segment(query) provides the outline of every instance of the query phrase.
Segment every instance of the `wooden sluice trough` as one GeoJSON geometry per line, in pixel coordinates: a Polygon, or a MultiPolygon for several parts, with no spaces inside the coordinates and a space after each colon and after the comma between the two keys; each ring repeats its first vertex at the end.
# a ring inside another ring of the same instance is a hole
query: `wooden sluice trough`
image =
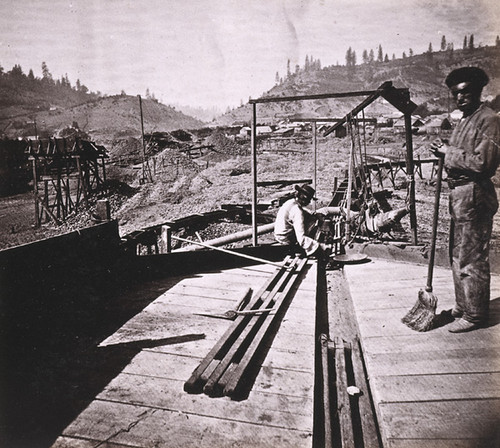
{"type": "MultiPolygon", "coordinates": [[[[205,316],[232,309],[247,289],[257,292],[279,268],[274,265],[243,262],[231,255],[206,251],[139,256],[134,253],[120,254],[116,223],[107,223],[92,229],[0,253],[2,287],[2,446],[67,448],[234,447],[484,447],[497,446],[500,411],[500,277],[497,263],[493,265],[490,326],[471,333],[453,335],[444,326],[426,333],[416,333],[401,323],[401,318],[413,305],[426,277],[426,261],[419,248],[378,245],[359,248],[369,254],[366,262],[328,270],[314,259],[307,260],[304,271],[294,283],[281,314],[259,351],[258,359],[247,376],[246,393],[236,397],[185,392],[186,381],[235,321],[205,316]],[[71,245],[71,259],[59,260],[71,245]]],[[[449,309],[453,301],[452,274],[438,255],[434,291],[439,298],[438,311],[449,309]]],[[[283,247],[242,248],[248,254],[278,262],[286,258],[283,247]]]]}

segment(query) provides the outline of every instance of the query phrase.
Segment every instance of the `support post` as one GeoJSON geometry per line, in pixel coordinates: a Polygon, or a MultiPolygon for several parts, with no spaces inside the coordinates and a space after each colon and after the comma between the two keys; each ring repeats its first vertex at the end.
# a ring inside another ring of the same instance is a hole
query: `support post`
{"type": "Polygon", "coordinates": [[[251,139],[252,161],[252,178],[253,182],[252,189],[252,218],[253,240],[253,246],[257,246],[258,242],[257,238],[257,149],[256,126],[256,105],[254,102],[252,106],[251,139]]]}
{"type": "MultiPolygon", "coordinates": [[[[312,123],[313,137],[313,187],[316,192],[317,190],[317,124],[315,121],[312,123]]],[[[316,211],[316,205],[317,207],[316,201],[314,201],[314,211],[316,211]]]]}
{"type": "Polygon", "coordinates": [[[172,250],[172,242],[171,227],[167,225],[163,225],[161,228],[161,235],[162,245],[164,249],[165,253],[170,253],[172,250]]]}
{"type": "Polygon", "coordinates": [[[35,218],[36,216],[35,225],[36,227],[40,227],[41,223],[41,218],[39,204],[37,197],[38,199],[38,176],[37,172],[36,165],[37,162],[35,157],[31,158],[33,165],[32,164],[33,171],[34,186],[35,208],[35,218]]]}
{"type": "Polygon", "coordinates": [[[410,212],[410,223],[413,241],[413,245],[418,245],[417,230],[417,223],[415,201],[415,177],[414,173],[413,150],[413,146],[411,128],[411,113],[407,111],[404,115],[405,120],[406,142],[406,159],[407,175],[409,179],[409,190],[410,212]]]}

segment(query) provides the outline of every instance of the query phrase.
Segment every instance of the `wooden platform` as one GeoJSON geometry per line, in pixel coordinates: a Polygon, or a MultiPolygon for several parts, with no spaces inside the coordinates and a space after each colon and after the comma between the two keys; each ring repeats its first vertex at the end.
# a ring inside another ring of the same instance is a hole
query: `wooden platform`
{"type": "MultiPolygon", "coordinates": [[[[426,333],[415,332],[401,323],[401,319],[416,301],[418,290],[426,285],[427,266],[407,263],[376,260],[365,264],[346,266],[345,270],[358,322],[366,366],[377,413],[384,448],[499,447],[500,409],[500,275],[492,275],[491,314],[488,327],[464,334],[451,334],[445,326],[426,333]]],[[[438,312],[452,308],[454,301],[453,284],[450,269],[436,268],[434,272],[434,292],[438,298],[438,312]]]]}
{"type": "Polygon", "coordinates": [[[94,401],[68,426],[54,443],[52,448],[123,447],[253,447],[312,447],[316,281],[316,264],[309,261],[306,273],[295,290],[291,304],[272,343],[247,400],[234,401],[227,397],[211,398],[203,394],[189,394],[183,391],[183,384],[228,327],[232,321],[200,316],[193,313],[220,312],[233,308],[246,289],[250,286],[255,293],[276,270],[274,266],[262,265],[204,274],[181,279],[116,332],[101,343],[102,347],[119,344],[143,347],[125,368],[96,396],[94,401]]]}

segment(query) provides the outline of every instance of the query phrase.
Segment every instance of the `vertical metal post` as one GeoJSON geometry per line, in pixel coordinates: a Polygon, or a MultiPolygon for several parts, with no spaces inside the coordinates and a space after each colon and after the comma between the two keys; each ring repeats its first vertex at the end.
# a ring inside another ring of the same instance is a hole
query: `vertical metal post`
{"type": "MultiPolygon", "coordinates": [[[[317,190],[317,123],[313,121],[312,125],[313,135],[313,187],[316,192],[317,190]]],[[[316,211],[317,205],[315,200],[314,203],[314,211],[316,211]]]]}
{"type": "Polygon", "coordinates": [[[410,212],[410,224],[412,232],[413,241],[413,245],[418,245],[417,230],[417,223],[415,201],[415,177],[414,173],[413,150],[413,146],[411,128],[411,114],[406,112],[404,116],[405,120],[406,144],[406,162],[407,174],[409,178],[409,190],[410,212]]]}
{"type": "Polygon", "coordinates": [[[257,149],[256,126],[256,104],[253,102],[252,107],[251,134],[252,167],[252,179],[253,183],[252,188],[252,225],[253,245],[257,246],[258,242],[257,237],[257,149]]]}

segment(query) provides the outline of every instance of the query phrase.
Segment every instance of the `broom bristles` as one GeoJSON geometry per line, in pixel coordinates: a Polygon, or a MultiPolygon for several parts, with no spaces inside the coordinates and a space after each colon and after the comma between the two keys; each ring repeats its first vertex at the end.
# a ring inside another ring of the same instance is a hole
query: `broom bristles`
{"type": "Polygon", "coordinates": [[[428,331],[433,328],[436,315],[437,297],[430,292],[419,290],[417,301],[411,310],[402,318],[402,322],[412,329],[418,331],[428,331]]]}

